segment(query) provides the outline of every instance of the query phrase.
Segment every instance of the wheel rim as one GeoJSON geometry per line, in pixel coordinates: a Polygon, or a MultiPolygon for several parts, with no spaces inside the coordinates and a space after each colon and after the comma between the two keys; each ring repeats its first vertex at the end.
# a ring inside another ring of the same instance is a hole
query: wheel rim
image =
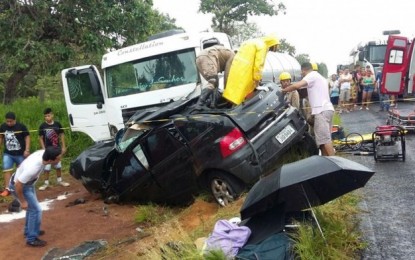
{"type": "Polygon", "coordinates": [[[212,180],[211,185],[211,189],[214,197],[221,206],[226,206],[230,203],[234,201],[234,198],[231,191],[229,186],[227,183],[220,179],[216,178],[212,180]]]}

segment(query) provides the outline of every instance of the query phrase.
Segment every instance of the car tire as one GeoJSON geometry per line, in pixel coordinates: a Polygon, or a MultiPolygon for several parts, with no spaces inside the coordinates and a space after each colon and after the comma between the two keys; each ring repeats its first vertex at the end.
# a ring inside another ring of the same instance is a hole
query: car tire
{"type": "Polygon", "coordinates": [[[245,185],[241,181],[229,174],[224,173],[220,172],[216,172],[210,174],[208,178],[208,186],[213,196],[217,203],[223,207],[227,206],[238,198],[245,188],[245,185]]]}

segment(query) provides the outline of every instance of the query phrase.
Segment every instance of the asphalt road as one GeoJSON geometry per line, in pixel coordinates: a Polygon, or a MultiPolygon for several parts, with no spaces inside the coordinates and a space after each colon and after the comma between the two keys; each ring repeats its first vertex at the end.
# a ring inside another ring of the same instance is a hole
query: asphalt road
{"type": "MultiPolygon", "coordinates": [[[[370,168],[375,170],[375,174],[361,190],[363,194],[363,200],[361,204],[362,212],[360,215],[361,221],[361,230],[364,235],[363,239],[368,243],[367,249],[363,252],[362,259],[415,259],[415,163],[414,152],[415,136],[413,133],[406,135],[406,161],[389,161],[375,162],[373,156],[353,155],[346,155],[347,158],[360,163],[370,168]]],[[[369,133],[375,131],[375,127],[379,125],[384,125],[388,116],[388,112],[378,112],[378,106],[374,104],[370,111],[354,111],[350,113],[345,113],[341,115],[342,125],[348,132],[369,133]]],[[[415,109],[415,102],[400,103],[397,108],[403,113],[415,109]]]]}

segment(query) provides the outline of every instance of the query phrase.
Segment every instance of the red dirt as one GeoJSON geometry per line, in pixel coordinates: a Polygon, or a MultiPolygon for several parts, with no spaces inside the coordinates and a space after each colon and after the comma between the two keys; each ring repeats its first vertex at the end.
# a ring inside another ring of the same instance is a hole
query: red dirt
{"type": "MultiPolygon", "coordinates": [[[[67,199],[53,202],[50,206],[49,210],[43,211],[42,224],[41,229],[47,232],[40,238],[48,242],[47,246],[40,248],[35,248],[27,246],[23,237],[24,218],[13,221],[9,223],[0,223],[0,245],[1,259],[39,259],[52,248],[59,248],[64,250],[68,250],[80,244],[85,241],[91,240],[104,239],[110,243],[129,236],[136,235],[134,221],[133,221],[135,209],[133,205],[118,205],[114,204],[108,205],[104,204],[102,200],[93,196],[86,191],[81,184],[72,179],[70,187],[52,187],[45,191],[37,191],[39,202],[48,199],[53,199],[60,195],[68,193],[67,199]],[[85,203],[67,207],[68,204],[79,198],[83,198],[87,201],[85,203]],[[106,205],[109,215],[105,215],[103,208],[106,205]]],[[[0,210],[1,214],[9,214],[5,213],[8,203],[0,203],[0,210]]]]}
{"type": "MultiPolygon", "coordinates": [[[[53,199],[68,192],[68,197],[64,200],[54,201],[49,210],[43,211],[42,224],[41,229],[47,232],[40,238],[47,241],[47,246],[40,248],[35,248],[27,246],[23,237],[24,218],[7,223],[0,223],[0,259],[41,259],[47,252],[53,248],[58,248],[66,251],[86,241],[102,239],[107,241],[110,246],[127,239],[137,236],[136,225],[134,222],[134,215],[136,208],[132,205],[104,204],[102,199],[88,193],[78,181],[72,179],[70,187],[53,186],[45,191],[37,191],[39,201],[43,201],[46,199],[53,199]],[[67,205],[79,198],[86,199],[86,203],[70,206],[67,205]],[[103,209],[104,205],[107,209],[109,213],[106,215],[103,209]]],[[[210,203],[198,201],[191,206],[183,211],[179,221],[185,231],[190,231],[216,214],[219,206],[215,203],[210,203]]],[[[144,243],[153,243],[154,239],[151,236],[137,242],[142,248],[144,243]]],[[[0,202],[0,214],[6,214],[8,202],[0,202]]],[[[125,248],[137,253],[137,245],[125,243],[125,248]]]]}

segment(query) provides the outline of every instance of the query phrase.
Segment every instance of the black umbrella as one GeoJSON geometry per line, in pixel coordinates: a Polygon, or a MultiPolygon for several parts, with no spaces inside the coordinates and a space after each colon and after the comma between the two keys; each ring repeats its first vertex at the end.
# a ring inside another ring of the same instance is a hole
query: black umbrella
{"type": "Polygon", "coordinates": [[[323,204],[356,189],[364,186],[374,173],[374,171],[360,164],[347,159],[335,156],[313,156],[305,159],[285,165],[281,168],[262,178],[251,188],[240,211],[242,220],[276,207],[280,207],[284,212],[294,212],[323,204]]]}

